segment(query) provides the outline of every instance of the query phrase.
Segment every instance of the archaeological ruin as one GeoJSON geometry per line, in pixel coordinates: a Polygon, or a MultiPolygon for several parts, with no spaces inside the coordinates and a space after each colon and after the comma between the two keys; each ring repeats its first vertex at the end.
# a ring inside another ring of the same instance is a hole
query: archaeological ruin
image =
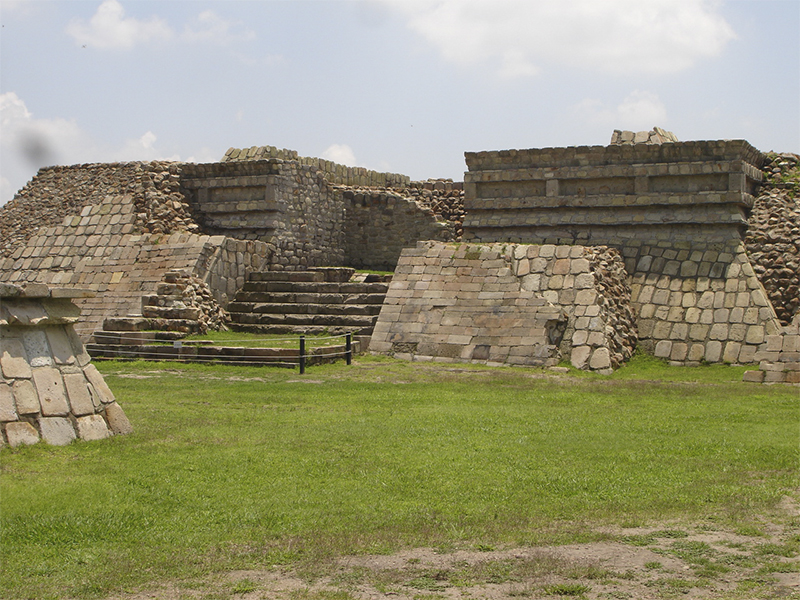
{"type": "Polygon", "coordinates": [[[637,348],[676,364],[726,363],[755,365],[745,376],[750,381],[800,383],[800,210],[796,196],[800,167],[795,154],[764,154],[741,140],[682,142],[657,127],[651,132],[615,132],[609,145],[467,153],[464,183],[447,180],[412,181],[406,176],[345,166],[271,147],[230,149],[220,162],[207,164],[164,162],[74,165],[43,168],[0,212],[0,281],[22,288],[35,284],[92,290],[95,297],[75,298],[84,315],[75,328],[93,353],[100,332],[121,345],[145,332],[164,332],[165,339],[222,325],[259,332],[354,331],[371,351],[414,360],[476,361],[490,364],[553,365],[566,361],[581,369],[609,372],[625,363],[637,348]]]}
{"type": "Polygon", "coordinates": [[[80,311],[73,301],[93,296],[94,292],[73,288],[51,288],[42,284],[14,285],[0,282],[0,424],[0,448],[7,444],[12,447],[35,444],[41,440],[51,445],[66,445],[76,439],[91,441],[133,432],[133,428],[101,374],[93,364],[73,326],[79,319],[80,311]]]}

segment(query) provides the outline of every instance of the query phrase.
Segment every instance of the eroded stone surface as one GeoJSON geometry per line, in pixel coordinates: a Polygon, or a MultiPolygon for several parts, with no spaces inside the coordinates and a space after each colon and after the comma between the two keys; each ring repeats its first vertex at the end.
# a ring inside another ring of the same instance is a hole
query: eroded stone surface
{"type": "Polygon", "coordinates": [[[83,440],[88,441],[93,441],[105,439],[111,435],[107,425],[102,416],[98,414],[94,414],[82,417],[77,419],[78,436],[83,440]]]}
{"type": "Polygon", "coordinates": [[[116,435],[121,435],[133,433],[133,427],[121,407],[115,402],[106,406],[106,418],[111,431],[116,435]]]}
{"type": "Polygon", "coordinates": [[[64,417],[44,417],[39,420],[39,424],[41,431],[42,440],[51,445],[60,446],[67,445],[76,439],[76,433],[69,419],[64,417]]]}
{"type": "Polygon", "coordinates": [[[5,428],[6,436],[10,447],[17,447],[23,445],[31,445],[39,442],[39,435],[37,431],[30,423],[21,421],[6,423],[5,428]]]}

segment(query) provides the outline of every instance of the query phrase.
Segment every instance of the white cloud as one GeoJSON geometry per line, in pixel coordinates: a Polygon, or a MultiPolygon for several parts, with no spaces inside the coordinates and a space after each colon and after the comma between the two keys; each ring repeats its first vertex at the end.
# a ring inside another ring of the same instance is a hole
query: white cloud
{"type": "Polygon", "coordinates": [[[104,0],[88,23],[82,19],[74,19],[68,25],[66,31],[74,39],[77,44],[102,49],[129,49],[136,45],[159,40],[170,40],[174,35],[172,28],[163,20],[157,17],[152,17],[147,20],[140,20],[125,16],[125,10],[118,0],[104,0]]]}
{"type": "Polygon", "coordinates": [[[606,107],[599,99],[586,99],[574,107],[574,111],[581,120],[596,125],[601,125],[609,127],[609,138],[613,129],[624,129],[636,131],[649,130],[655,126],[668,128],[667,123],[667,109],[657,94],[648,91],[634,90],[615,107],[611,108],[606,107]]]}
{"type": "Polygon", "coordinates": [[[252,30],[242,28],[241,23],[227,20],[210,10],[201,12],[185,29],[182,38],[187,41],[191,42],[212,43],[221,47],[237,41],[248,41],[257,37],[252,30]]]}
{"type": "MultiPolygon", "coordinates": [[[[168,154],[157,146],[158,137],[154,132],[148,131],[138,138],[125,140],[120,143],[101,143],[82,129],[75,120],[59,118],[51,119],[36,118],[27,107],[23,100],[12,91],[0,95],[0,163],[2,167],[2,177],[0,181],[0,205],[8,201],[42,167],[60,164],[64,165],[93,162],[168,160],[182,160],[179,154],[168,154]]],[[[197,155],[199,160],[208,162],[220,159],[203,147],[197,155]]],[[[193,156],[186,161],[194,161],[193,156]]]]}
{"type": "Polygon", "coordinates": [[[321,155],[322,158],[344,165],[353,166],[357,164],[356,158],[351,148],[347,145],[333,144],[326,149],[321,155]]]}
{"type": "Polygon", "coordinates": [[[445,59],[463,66],[487,65],[504,77],[530,76],[549,66],[566,65],[617,74],[660,74],[680,71],[693,65],[697,60],[718,56],[736,33],[718,12],[718,2],[711,0],[575,0],[565,1],[499,0],[383,0],[406,16],[409,26],[438,48],[445,59]]]}

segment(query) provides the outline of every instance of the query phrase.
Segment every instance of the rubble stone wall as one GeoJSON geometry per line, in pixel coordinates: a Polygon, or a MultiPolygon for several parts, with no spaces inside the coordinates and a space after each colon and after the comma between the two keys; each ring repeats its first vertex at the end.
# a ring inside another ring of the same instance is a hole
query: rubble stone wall
{"type": "Polygon", "coordinates": [[[38,284],[19,286],[0,283],[0,447],[7,445],[13,447],[36,443],[41,440],[53,445],[66,445],[76,439],[89,441],[103,439],[112,435],[132,433],[131,425],[102,376],[92,363],[73,327],[81,312],[70,300],[91,293],[75,289],[53,288],[38,284]]]}
{"type": "Polygon", "coordinates": [[[403,250],[370,343],[370,351],[416,360],[440,360],[473,361],[493,364],[554,365],[567,358],[577,367],[607,372],[629,358],[635,344],[636,333],[629,304],[630,292],[625,283],[623,262],[615,251],[604,248],[589,248],[577,245],[457,244],[422,242],[415,248],[403,250]]]}

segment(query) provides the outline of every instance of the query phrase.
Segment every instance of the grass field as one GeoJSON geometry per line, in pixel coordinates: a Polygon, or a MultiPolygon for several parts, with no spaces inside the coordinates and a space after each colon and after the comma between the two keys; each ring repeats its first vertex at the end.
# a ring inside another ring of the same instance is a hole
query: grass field
{"type": "MultiPolygon", "coordinates": [[[[138,362],[97,364],[135,427],[133,435],[57,448],[40,445],[0,452],[1,588],[5,598],[101,598],[139,590],[167,581],[195,581],[225,572],[258,569],[291,569],[309,582],[323,575],[333,559],[346,555],[387,554],[415,548],[431,548],[441,552],[616,541],[636,545],[632,528],[723,529],[767,543],[767,524],[780,520],[785,528],[799,530],[800,518],[779,515],[779,502],[798,497],[799,388],[741,383],[742,369],[722,366],[677,369],[642,356],[609,378],[580,373],[554,375],[544,370],[422,363],[358,356],[351,368],[340,363],[315,367],[301,378],[296,371],[138,362]]],[[[254,582],[245,579],[228,588],[184,597],[206,598],[260,597],[254,582]]],[[[768,563],[777,554],[795,571],[800,534],[780,541],[780,552],[762,552],[768,563]]],[[[527,595],[586,597],[585,583],[532,590],[527,595]]],[[[317,592],[316,600],[335,600],[317,592]]]]}

